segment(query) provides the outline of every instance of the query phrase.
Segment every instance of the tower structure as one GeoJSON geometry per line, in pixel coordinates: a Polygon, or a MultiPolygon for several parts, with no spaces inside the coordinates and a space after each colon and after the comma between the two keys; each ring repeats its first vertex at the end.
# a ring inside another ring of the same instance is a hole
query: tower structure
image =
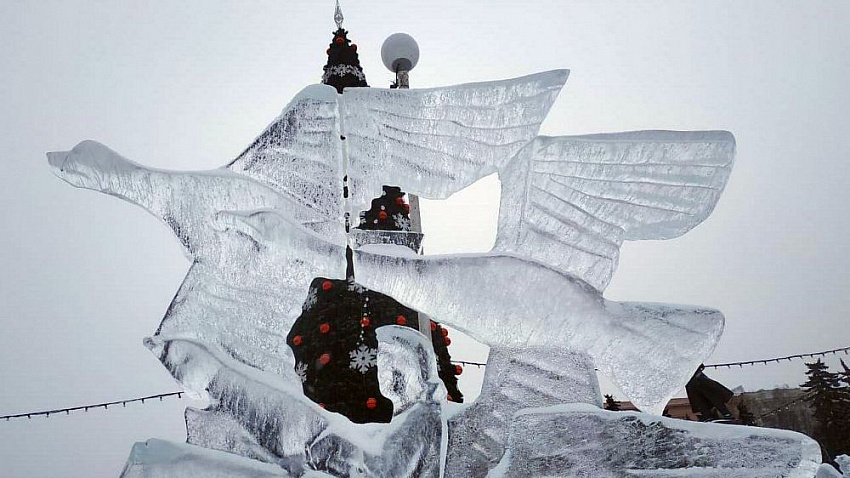
{"type": "MultiPolygon", "coordinates": [[[[431,339],[438,362],[439,374],[447,389],[450,400],[460,402],[464,399],[457,387],[457,376],[463,369],[451,363],[448,347],[451,341],[447,330],[435,322],[402,305],[390,297],[367,289],[356,283],[356,272],[349,261],[347,280],[315,278],[310,285],[308,298],[287,339],[296,359],[296,371],[301,378],[305,395],[327,410],[340,413],[357,423],[390,421],[393,415],[393,403],[380,394],[377,375],[377,339],[375,330],[381,326],[396,325],[418,329],[431,339]]],[[[385,185],[382,196],[372,200],[370,209],[359,214],[355,226],[346,211],[345,222],[351,245],[358,247],[367,244],[390,244],[406,246],[416,252],[421,251],[422,232],[418,220],[418,208],[405,200],[405,193],[398,187],[385,185]],[[417,219],[414,226],[412,216],[417,219]]],[[[360,62],[356,44],[352,43],[343,25],[344,17],[337,1],[334,19],[337,26],[327,52],[328,59],[324,68],[323,83],[334,87],[340,95],[346,87],[368,87],[360,62]]],[[[347,177],[342,195],[347,196],[347,177]]]]}

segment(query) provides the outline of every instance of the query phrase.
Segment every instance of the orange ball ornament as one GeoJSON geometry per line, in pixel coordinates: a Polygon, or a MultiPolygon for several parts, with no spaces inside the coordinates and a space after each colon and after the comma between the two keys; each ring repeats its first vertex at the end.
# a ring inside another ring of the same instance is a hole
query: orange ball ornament
{"type": "Polygon", "coordinates": [[[407,324],[407,320],[406,319],[403,315],[399,315],[396,319],[396,324],[399,325],[403,326],[407,324]]]}
{"type": "Polygon", "coordinates": [[[328,291],[332,289],[333,288],[333,284],[331,281],[327,280],[325,280],[322,284],[322,288],[324,291],[328,291]]]}
{"type": "Polygon", "coordinates": [[[366,400],[366,407],[369,409],[373,409],[377,407],[378,403],[377,399],[372,397],[371,397],[366,400]]]}
{"type": "Polygon", "coordinates": [[[330,354],[327,353],[323,354],[319,357],[319,363],[322,365],[326,365],[331,362],[331,358],[330,354]]]}
{"type": "Polygon", "coordinates": [[[380,211],[378,214],[378,218],[381,220],[386,220],[388,216],[389,215],[385,212],[387,211],[380,211]]]}

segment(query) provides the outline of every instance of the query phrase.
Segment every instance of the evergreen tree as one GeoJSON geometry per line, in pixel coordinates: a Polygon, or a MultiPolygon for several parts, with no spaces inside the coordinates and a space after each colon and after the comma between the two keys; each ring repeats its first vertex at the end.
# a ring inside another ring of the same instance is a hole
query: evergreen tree
{"type": "Polygon", "coordinates": [[[755,415],[750,411],[746,400],[742,399],[738,405],[738,418],[739,422],[743,425],[750,426],[757,426],[755,415]]]}
{"type": "Polygon", "coordinates": [[[850,391],[842,385],[840,375],[829,371],[827,365],[819,359],[817,362],[806,364],[808,380],[802,386],[806,391],[808,395],[806,399],[812,408],[816,423],[814,437],[822,443],[828,453],[832,457],[850,452],[850,391]]]}
{"type": "Polygon", "coordinates": [[[370,209],[361,213],[359,229],[368,230],[401,231],[410,231],[410,205],[405,202],[404,197],[405,193],[398,187],[384,185],[382,196],[372,200],[370,209]]]}
{"type": "Polygon", "coordinates": [[[341,27],[336,31],[327,51],[328,59],[324,68],[323,83],[335,87],[341,95],[345,87],[368,87],[360,62],[356,44],[352,44],[347,36],[348,32],[341,27]]]}
{"type": "MultiPolygon", "coordinates": [[[[393,413],[393,403],[381,394],[377,374],[377,342],[376,329],[388,325],[399,325],[418,330],[420,316],[413,310],[403,306],[388,296],[369,290],[349,281],[317,278],[312,281],[301,315],[294,324],[286,339],[296,358],[296,372],[302,380],[304,395],[328,410],[342,414],[357,423],[389,422],[393,413]]],[[[447,329],[432,321],[430,325],[432,342],[437,360],[438,374],[446,387],[449,401],[462,402],[463,396],[457,386],[457,375],[462,374],[462,368],[452,363],[448,348],[450,342],[447,329]]]]}
{"type": "Polygon", "coordinates": [[[605,397],[604,410],[615,411],[621,411],[619,402],[614,399],[613,395],[607,394],[603,396],[605,397]]]}

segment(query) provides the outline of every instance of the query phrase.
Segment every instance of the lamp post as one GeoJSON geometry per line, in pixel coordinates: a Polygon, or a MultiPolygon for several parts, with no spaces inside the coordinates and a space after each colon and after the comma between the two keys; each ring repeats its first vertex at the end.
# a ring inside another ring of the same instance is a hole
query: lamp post
{"type": "MultiPolygon", "coordinates": [[[[394,33],[385,40],[381,49],[381,56],[385,67],[396,75],[396,83],[392,86],[402,89],[409,89],[409,72],[417,65],[419,58],[419,48],[417,42],[409,35],[405,33],[394,33]]],[[[422,233],[420,210],[418,196],[409,193],[411,231],[422,233]]]]}
{"type": "MultiPolygon", "coordinates": [[[[384,66],[396,75],[396,80],[393,87],[401,89],[409,89],[409,72],[417,65],[419,58],[419,48],[417,42],[407,33],[394,33],[384,41],[381,50],[381,55],[384,66]]],[[[412,232],[422,233],[421,217],[418,196],[408,193],[408,201],[410,205],[410,220],[412,232]]],[[[431,341],[430,318],[420,313],[419,328],[421,333],[431,341]]]]}

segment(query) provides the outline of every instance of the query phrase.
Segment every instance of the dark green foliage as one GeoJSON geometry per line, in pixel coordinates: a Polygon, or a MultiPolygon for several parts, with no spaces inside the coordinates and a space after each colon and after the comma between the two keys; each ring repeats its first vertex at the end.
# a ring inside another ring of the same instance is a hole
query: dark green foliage
{"type": "Polygon", "coordinates": [[[371,207],[368,211],[361,213],[359,229],[368,230],[401,231],[409,231],[410,227],[409,206],[404,200],[404,193],[399,187],[391,186],[383,186],[383,196],[372,200],[371,207]]]}
{"type": "Polygon", "coordinates": [[[755,415],[750,411],[746,401],[742,399],[738,404],[738,420],[742,425],[753,426],[757,426],[755,415]]]}
{"type": "MultiPolygon", "coordinates": [[[[287,338],[296,358],[296,369],[302,377],[304,394],[327,410],[343,414],[356,423],[377,422],[389,422],[392,417],[393,406],[391,401],[380,394],[377,375],[377,367],[373,365],[357,368],[352,362],[352,355],[365,348],[365,353],[376,354],[378,345],[375,329],[387,325],[402,325],[418,329],[418,314],[387,296],[346,281],[315,278],[311,284],[309,294],[301,315],[293,326],[287,338]],[[322,356],[326,356],[327,363],[323,363],[322,356]]],[[[433,322],[431,328],[439,375],[453,401],[462,403],[463,397],[457,387],[457,367],[450,362],[444,329],[433,322]]]]}
{"type": "Polygon", "coordinates": [[[850,453],[850,390],[847,386],[843,386],[839,374],[830,372],[826,364],[819,360],[814,363],[806,364],[808,380],[801,386],[809,393],[807,400],[812,408],[816,424],[814,436],[826,449],[831,458],[838,455],[850,453]]]}
{"type": "Polygon", "coordinates": [[[347,31],[342,28],[334,32],[334,37],[327,51],[328,60],[324,68],[323,83],[335,87],[340,95],[345,87],[364,87],[368,86],[360,64],[356,46],[347,37],[347,31]]]}

